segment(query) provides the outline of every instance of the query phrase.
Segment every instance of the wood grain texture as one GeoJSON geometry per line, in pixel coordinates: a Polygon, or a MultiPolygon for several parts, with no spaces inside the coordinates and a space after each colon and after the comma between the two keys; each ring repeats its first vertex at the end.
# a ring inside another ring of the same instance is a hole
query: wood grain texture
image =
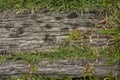
{"type": "Polygon", "coordinates": [[[74,14],[71,12],[67,13],[57,12],[58,13],[53,12],[47,13],[41,12],[33,14],[26,12],[18,14],[13,13],[12,11],[8,13],[3,17],[3,13],[0,12],[0,53],[5,53],[20,52],[31,51],[31,52],[44,50],[50,48],[61,45],[65,41],[69,34],[69,32],[76,29],[80,31],[81,34],[85,33],[88,35],[86,36],[90,36],[91,40],[89,40],[89,37],[86,38],[85,41],[86,44],[90,44],[92,46],[99,46],[101,47],[106,45],[108,40],[108,37],[99,33],[98,30],[102,29],[102,25],[105,23],[99,25],[98,27],[95,27],[94,23],[95,21],[97,22],[103,18],[105,16],[99,15],[98,15],[97,11],[96,13],[92,12],[88,13],[84,13],[82,16],[80,13],[74,13],[74,14]]]}
{"type": "MultiPolygon", "coordinates": [[[[51,76],[58,77],[62,76],[64,74],[68,76],[76,77],[80,77],[84,67],[86,65],[89,63],[91,63],[91,61],[76,60],[72,61],[65,60],[61,60],[57,62],[55,62],[41,61],[38,65],[38,69],[36,73],[35,74],[45,75],[51,77],[51,76]]],[[[0,75],[3,76],[19,76],[21,74],[27,73],[28,71],[27,65],[23,64],[23,62],[19,60],[20,61],[7,61],[4,63],[0,64],[0,75]]],[[[94,67],[96,75],[100,77],[102,76],[103,77],[108,76],[108,75],[111,71],[113,72],[113,76],[117,76],[120,75],[120,66],[119,62],[118,62],[114,64],[109,66],[105,66],[105,61],[97,61],[99,62],[95,64],[94,67]]]]}

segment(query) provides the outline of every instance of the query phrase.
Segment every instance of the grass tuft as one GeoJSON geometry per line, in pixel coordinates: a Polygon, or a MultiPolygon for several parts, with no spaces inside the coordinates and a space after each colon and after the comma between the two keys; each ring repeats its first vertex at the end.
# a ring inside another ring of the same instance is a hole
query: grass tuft
{"type": "Polygon", "coordinates": [[[74,11],[87,12],[91,10],[97,10],[99,11],[110,10],[113,6],[117,8],[118,7],[120,7],[120,1],[118,0],[0,0],[0,11],[8,11],[12,9],[16,11],[17,12],[22,12],[28,10],[30,10],[33,14],[36,11],[38,11],[42,9],[47,9],[45,8],[55,11],[74,11]]]}

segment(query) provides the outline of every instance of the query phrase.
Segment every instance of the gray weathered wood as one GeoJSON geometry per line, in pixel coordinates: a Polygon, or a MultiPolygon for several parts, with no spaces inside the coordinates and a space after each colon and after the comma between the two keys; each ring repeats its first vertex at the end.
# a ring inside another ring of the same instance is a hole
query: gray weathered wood
{"type": "MultiPolygon", "coordinates": [[[[77,77],[79,76],[80,77],[84,67],[87,64],[92,62],[90,61],[85,61],[77,60],[71,61],[65,60],[61,60],[57,62],[54,62],[42,61],[38,64],[38,68],[39,67],[37,72],[35,73],[48,76],[60,76],[64,74],[68,76],[77,77]]],[[[23,64],[23,62],[19,60],[17,61],[7,61],[4,63],[0,64],[0,75],[3,76],[17,76],[24,73],[27,73],[28,71],[27,65],[23,64]]],[[[111,72],[113,72],[113,76],[118,76],[120,73],[120,67],[119,62],[113,65],[109,66],[105,66],[104,63],[106,62],[102,61],[98,61],[94,66],[95,71],[98,77],[99,75],[101,77],[108,76],[109,72],[113,71],[111,72]]]]}

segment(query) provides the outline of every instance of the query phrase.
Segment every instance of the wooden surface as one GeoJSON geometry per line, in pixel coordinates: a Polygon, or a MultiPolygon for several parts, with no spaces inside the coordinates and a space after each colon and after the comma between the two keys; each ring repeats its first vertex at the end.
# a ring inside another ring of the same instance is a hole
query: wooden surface
{"type": "MultiPolygon", "coordinates": [[[[61,60],[57,62],[55,62],[41,61],[38,65],[39,68],[38,69],[36,73],[39,74],[40,74],[48,76],[60,76],[64,74],[68,76],[77,77],[79,76],[80,77],[84,67],[86,65],[89,63],[93,63],[90,61],[85,61],[77,60],[75,61],[61,60]]],[[[19,60],[17,61],[7,61],[1,64],[0,65],[0,75],[3,76],[17,76],[24,73],[27,73],[28,71],[27,65],[23,64],[23,62],[19,60]]],[[[109,72],[113,71],[111,72],[113,72],[113,76],[118,76],[120,73],[120,63],[118,62],[113,65],[109,66],[106,66],[104,65],[105,61],[98,61],[94,66],[95,72],[97,75],[98,76],[103,76],[101,77],[108,76],[109,72]]]]}

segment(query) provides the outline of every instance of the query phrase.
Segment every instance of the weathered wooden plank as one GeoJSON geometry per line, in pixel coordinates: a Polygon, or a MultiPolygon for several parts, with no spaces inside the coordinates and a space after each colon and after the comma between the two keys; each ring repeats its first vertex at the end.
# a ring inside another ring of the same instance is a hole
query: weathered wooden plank
{"type": "MultiPolygon", "coordinates": [[[[38,71],[35,73],[38,74],[49,76],[57,76],[57,77],[62,75],[64,74],[68,76],[76,77],[80,77],[84,67],[87,64],[92,62],[90,61],[86,61],[76,60],[72,61],[66,60],[61,60],[57,62],[55,62],[41,61],[38,65],[38,71]]],[[[23,62],[19,60],[17,61],[7,61],[4,63],[0,64],[0,75],[3,76],[17,76],[24,73],[27,73],[28,71],[27,65],[23,64],[23,62]]],[[[120,73],[120,63],[118,62],[113,65],[107,66],[104,65],[105,62],[103,61],[98,61],[94,66],[95,71],[96,75],[102,77],[100,76],[104,77],[109,75],[108,74],[112,71],[113,72],[113,76],[118,76],[120,73]]]]}

